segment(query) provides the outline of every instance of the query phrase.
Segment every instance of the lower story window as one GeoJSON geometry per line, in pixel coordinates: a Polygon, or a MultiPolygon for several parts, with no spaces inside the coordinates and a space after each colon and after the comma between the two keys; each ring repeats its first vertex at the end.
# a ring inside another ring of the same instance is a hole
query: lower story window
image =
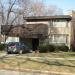
{"type": "Polygon", "coordinates": [[[67,43],[67,35],[62,35],[58,34],[60,35],[51,35],[49,38],[49,43],[67,43]]]}

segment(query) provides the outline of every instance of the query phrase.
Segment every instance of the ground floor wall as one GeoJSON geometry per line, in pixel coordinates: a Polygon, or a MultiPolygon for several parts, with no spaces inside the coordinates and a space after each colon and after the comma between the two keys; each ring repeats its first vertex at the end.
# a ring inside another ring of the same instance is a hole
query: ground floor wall
{"type": "MultiPolygon", "coordinates": [[[[39,48],[37,47],[41,44],[52,44],[61,45],[65,45],[69,47],[70,50],[71,47],[70,38],[71,37],[67,35],[67,38],[64,34],[64,36],[60,35],[61,36],[57,35],[55,36],[42,38],[20,38],[20,41],[25,43],[26,44],[31,48],[34,50],[39,48]]],[[[4,37],[2,39],[6,37],[5,36],[1,36],[4,37]]],[[[6,39],[3,40],[4,41],[6,39]]],[[[1,41],[2,41],[2,40],[1,40],[1,41]]]]}
{"type": "Polygon", "coordinates": [[[24,43],[30,47],[33,51],[37,50],[39,45],[39,38],[20,38],[20,41],[24,43]]]}
{"type": "Polygon", "coordinates": [[[71,42],[70,37],[69,35],[60,35],[62,34],[58,35],[54,34],[56,35],[52,35],[42,40],[41,41],[42,44],[46,45],[46,44],[59,45],[65,45],[69,47],[69,51],[71,49],[71,45],[70,40],[71,42]]]}

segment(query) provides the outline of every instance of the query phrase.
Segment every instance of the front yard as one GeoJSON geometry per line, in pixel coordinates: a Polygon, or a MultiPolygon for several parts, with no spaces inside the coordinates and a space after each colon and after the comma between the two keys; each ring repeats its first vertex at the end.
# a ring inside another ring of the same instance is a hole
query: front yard
{"type": "Polygon", "coordinates": [[[25,71],[27,69],[33,70],[48,71],[53,72],[68,73],[75,73],[75,53],[71,52],[63,52],[59,53],[40,53],[36,54],[36,53],[27,54],[19,55],[20,54],[14,55],[8,55],[4,57],[1,57],[0,60],[0,69],[9,69],[14,70],[25,71]]]}

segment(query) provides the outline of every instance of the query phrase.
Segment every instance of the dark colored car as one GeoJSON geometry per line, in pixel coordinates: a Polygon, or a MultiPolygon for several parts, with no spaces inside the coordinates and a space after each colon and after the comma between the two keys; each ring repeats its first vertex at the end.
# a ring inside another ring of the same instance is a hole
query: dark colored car
{"type": "Polygon", "coordinates": [[[18,53],[22,54],[23,53],[28,53],[33,51],[28,47],[28,46],[23,43],[17,42],[11,42],[7,44],[6,49],[8,54],[13,53],[18,53]]]}

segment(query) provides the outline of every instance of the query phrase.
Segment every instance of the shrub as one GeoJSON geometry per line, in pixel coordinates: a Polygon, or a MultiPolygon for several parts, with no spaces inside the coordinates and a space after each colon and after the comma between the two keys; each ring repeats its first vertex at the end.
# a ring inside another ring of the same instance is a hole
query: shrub
{"type": "Polygon", "coordinates": [[[40,45],[39,48],[39,52],[45,53],[46,52],[54,52],[55,48],[55,46],[53,45],[40,45]]]}
{"type": "Polygon", "coordinates": [[[62,51],[67,52],[69,50],[68,46],[64,45],[40,45],[39,48],[39,52],[43,53],[48,52],[55,52],[53,51],[57,52],[62,51]]]}
{"type": "Polygon", "coordinates": [[[68,46],[64,45],[60,45],[62,46],[55,46],[55,50],[56,52],[61,51],[67,52],[69,50],[68,46]]]}
{"type": "Polygon", "coordinates": [[[47,45],[40,45],[39,48],[39,52],[43,53],[47,52],[48,48],[47,45]]]}
{"type": "Polygon", "coordinates": [[[55,46],[53,45],[48,45],[48,48],[49,52],[54,52],[55,50],[55,46]]]}
{"type": "Polygon", "coordinates": [[[5,46],[5,44],[0,44],[0,51],[4,50],[5,46]]]}

